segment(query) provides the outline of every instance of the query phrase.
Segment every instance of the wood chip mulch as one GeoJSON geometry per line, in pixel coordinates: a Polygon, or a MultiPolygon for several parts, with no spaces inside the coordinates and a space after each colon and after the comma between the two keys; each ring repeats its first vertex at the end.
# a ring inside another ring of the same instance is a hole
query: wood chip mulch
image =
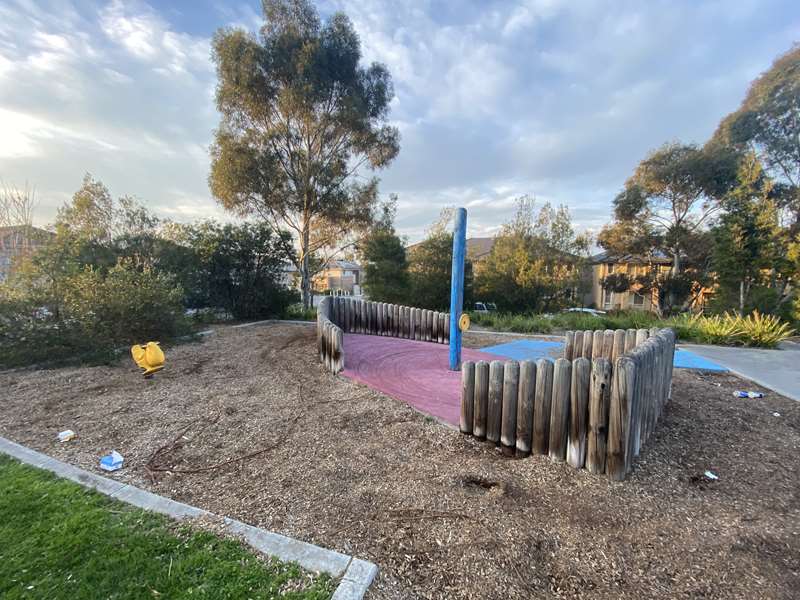
{"type": "MultiPolygon", "coordinates": [[[[125,456],[125,468],[111,476],[213,512],[376,562],[381,570],[368,595],[369,599],[450,598],[792,598],[800,586],[800,404],[768,391],[764,399],[735,399],[734,389],[762,389],[731,375],[708,375],[676,369],[672,402],[627,481],[617,484],[542,457],[506,459],[493,447],[462,435],[369,388],[326,374],[316,360],[313,326],[276,324],[237,329],[221,328],[203,341],[166,349],[167,369],[146,381],[128,359],[112,366],[0,372],[0,435],[98,473],[98,458],[114,448],[125,456]],[[67,428],[77,431],[77,439],[60,445],[56,433],[67,428]],[[720,478],[712,481],[703,475],[708,469],[720,478]]],[[[492,343],[467,334],[469,345],[492,343]]]]}

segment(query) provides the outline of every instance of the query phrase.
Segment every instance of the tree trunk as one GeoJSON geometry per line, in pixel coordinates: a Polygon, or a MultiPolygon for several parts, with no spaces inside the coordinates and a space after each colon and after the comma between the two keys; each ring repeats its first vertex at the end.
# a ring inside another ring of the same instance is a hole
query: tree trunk
{"type": "MultiPolygon", "coordinates": [[[[673,278],[677,277],[680,273],[681,266],[680,259],[680,253],[679,249],[675,249],[673,256],[673,264],[671,270],[671,275],[673,278]]],[[[670,312],[674,308],[677,300],[674,291],[674,284],[669,292],[668,299],[669,306],[670,312]]]]}
{"type": "Polygon", "coordinates": [[[301,262],[300,266],[301,286],[301,290],[302,302],[304,310],[308,310],[311,306],[312,299],[311,296],[311,285],[309,274],[309,259],[308,250],[310,239],[310,230],[308,224],[308,220],[304,218],[304,225],[300,241],[300,250],[301,262]]]}
{"type": "Polygon", "coordinates": [[[739,285],[739,314],[744,316],[745,292],[745,282],[743,278],[739,285]]]}

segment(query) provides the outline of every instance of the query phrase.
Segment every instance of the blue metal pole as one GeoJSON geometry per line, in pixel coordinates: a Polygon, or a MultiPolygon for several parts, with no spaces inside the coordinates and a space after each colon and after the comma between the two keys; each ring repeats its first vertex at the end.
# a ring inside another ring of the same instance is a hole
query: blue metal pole
{"type": "Polygon", "coordinates": [[[453,240],[451,287],[450,326],[449,369],[456,371],[461,369],[461,331],[459,327],[459,320],[463,310],[463,299],[466,241],[466,230],[467,212],[465,208],[459,208],[456,213],[453,240]]]}

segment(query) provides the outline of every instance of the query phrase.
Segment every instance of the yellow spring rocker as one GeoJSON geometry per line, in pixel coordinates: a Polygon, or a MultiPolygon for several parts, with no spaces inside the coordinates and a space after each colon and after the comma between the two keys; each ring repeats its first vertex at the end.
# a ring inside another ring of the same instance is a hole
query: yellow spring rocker
{"type": "Polygon", "coordinates": [[[138,366],[144,370],[143,377],[150,377],[156,372],[164,368],[165,356],[163,352],[159,346],[159,342],[149,342],[143,346],[138,344],[131,347],[131,352],[133,359],[138,366]]]}

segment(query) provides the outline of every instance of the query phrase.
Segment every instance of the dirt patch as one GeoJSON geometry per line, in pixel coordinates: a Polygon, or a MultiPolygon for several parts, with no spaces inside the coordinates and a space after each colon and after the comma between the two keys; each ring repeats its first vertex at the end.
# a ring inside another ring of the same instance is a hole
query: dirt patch
{"type": "Polygon", "coordinates": [[[167,369],[146,381],[128,360],[114,366],[0,373],[0,435],[96,472],[99,456],[114,448],[125,456],[125,468],[111,476],[220,514],[376,562],[382,570],[368,597],[389,598],[791,598],[800,587],[800,405],[770,392],[764,400],[733,399],[734,389],[761,389],[730,375],[701,375],[676,369],[673,400],[626,483],[617,483],[540,458],[506,459],[493,447],[462,435],[369,388],[326,374],[317,362],[313,326],[276,324],[239,329],[223,328],[203,342],[167,348],[167,369]],[[79,437],[64,445],[55,441],[57,431],[73,428],[79,437]],[[720,476],[716,481],[702,476],[707,469],[720,476]]]}

